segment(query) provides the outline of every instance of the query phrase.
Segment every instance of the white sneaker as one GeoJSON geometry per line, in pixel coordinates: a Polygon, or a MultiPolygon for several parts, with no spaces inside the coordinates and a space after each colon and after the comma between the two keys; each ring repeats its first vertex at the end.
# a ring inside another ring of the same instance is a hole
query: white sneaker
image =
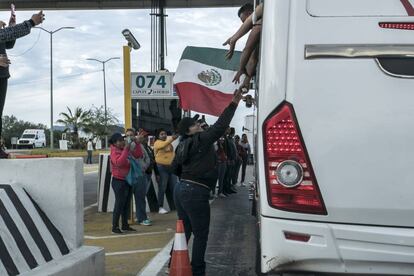
{"type": "Polygon", "coordinates": [[[244,182],[241,182],[241,186],[244,187],[246,186],[244,182]]]}
{"type": "Polygon", "coordinates": [[[159,212],[157,213],[161,214],[165,214],[170,213],[162,207],[160,207],[159,210],[159,212]]]}

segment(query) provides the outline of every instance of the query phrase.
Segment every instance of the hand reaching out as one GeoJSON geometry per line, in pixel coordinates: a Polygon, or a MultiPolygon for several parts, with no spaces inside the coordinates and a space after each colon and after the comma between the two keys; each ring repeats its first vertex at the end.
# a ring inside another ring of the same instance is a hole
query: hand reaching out
{"type": "Polygon", "coordinates": [[[247,75],[245,70],[239,70],[236,74],[232,81],[232,82],[236,84],[240,83],[240,78],[243,74],[246,75],[247,75]]]}
{"type": "Polygon", "coordinates": [[[35,25],[38,25],[42,23],[45,19],[45,14],[44,16],[43,11],[38,12],[40,13],[34,14],[33,14],[31,18],[33,21],[35,25]]]}
{"type": "Polygon", "coordinates": [[[9,20],[9,26],[15,26],[16,24],[16,17],[12,15],[9,20]]]}
{"type": "Polygon", "coordinates": [[[250,85],[251,77],[246,75],[246,76],[243,82],[240,87],[241,90],[242,88],[242,90],[247,92],[244,93],[247,93],[249,91],[250,87],[250,85]]]}
{"type": "Polygon", "coordinates": [[[238,104],[243,97],[243,94],[242,89],[237,89],[234,93],[233,99],[232,102],[236,104],[238,104]]]}
{"type": "Polygon", "coordinates": [[[228,51],[225,56],[225,59],[230,60],[232,57],[233,56],[235,47],[237,40],[234,40],[233,37],[230,37],[230,38],[226,40],[223,44],[223,46],[229,45],[230,47],[228,51]]]}

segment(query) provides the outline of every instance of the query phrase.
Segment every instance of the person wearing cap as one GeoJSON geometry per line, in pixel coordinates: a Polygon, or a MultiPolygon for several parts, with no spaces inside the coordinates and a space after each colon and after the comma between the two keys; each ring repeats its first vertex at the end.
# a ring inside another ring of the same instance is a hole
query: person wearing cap
{"type": "Polygon", "coordinates": [[[177,155],[173,162],[172,166],[174,170],[180,176],[180,181],[176,187],[174,195],[174,199],[176,206],[179,219],[183,220],[187,242],[193,232],[194,236],[191,265],[193,276],[205,275],[206,265],[205,260],[205,254],[209,232],[210,218],[210,209],[209,200],[210,192],[216,185],[217,177],[215,169],[217,160],[214,144],[225,132],[233,117],[239,103],[242,98],[242,91],[237,89],[231,102],[218,119],[215,124],[204,131],[194,118],[187,117],[182,119],[178,125],[179,134],[183,137],[181,143],[188,143],[188,149],[183,160],[177,155]]]}
{"type": "Polygon", "coordinates": [[[158,191],[159,214],[165,214],[169,212],[164,208],[164,198],[167,188],[169,188],[171,192],[174,191],[175,184],[178,182],[177,177],[172,173],[171,168],[171,164],[173,160],[174,156],[174,148],[172,142],[178,138],[178,136],[174,135],[171,137],[167,137],[167,132],[163,129],[159,129],[156,134],[156,140],[154,144],[154,148],[155,158],[160,176],[158,191]]]}
{"type": "Polygon", "coordinates": [[[131,187],[125,180],[130,168],[130,162],[127,157],[131,156],[137,159],[143,156],[143,153],[141,147],[130,148],[135,139],[129,138],[125,140],[121,133],[114,133],[109,140],[110,144],[110,159],[112,178],[112,185],[115,195],[115,200],[112,223],[112,233],[116,234],[120,234],[124,231],[137,231],[128,225],[128,214],[129,210],[128,197],[130,193],[131,187]],[[120,230],[119,226],[119,220],[122,216],[122,226],[120,230]]]}

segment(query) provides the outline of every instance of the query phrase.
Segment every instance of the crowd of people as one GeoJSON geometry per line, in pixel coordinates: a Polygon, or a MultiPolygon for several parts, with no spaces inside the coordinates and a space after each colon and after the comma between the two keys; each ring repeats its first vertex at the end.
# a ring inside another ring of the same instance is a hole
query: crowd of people
{"type": "Polygon", "coordinates": [[[205,258],[210,222],[210,200],[216,197],[225,198],[237,192],[237,186],[241,169],[240,186],[245,186],[248,158],[251,153],[251,148],[245,133],[241,137],[235,134],[235,129],[229,126],[239,103],[242,99],[246,101],[246,94],[250,87],[250,82],[255,73],[258,60],[258,47],[261,30],[262,4],[255,8],[250,4],[245,4],[239,9],[238,14],[242,24],[238,31],[223,44],[231,46],[225,58],[232,58],[236,43],[241,37],[251,30],[241,57],[239,69],[232,82],[240,83],[241,76],[245,76],[240,88],[235,91],[233,99],[214,124],[210,126],[199,116],[182,118],[178,125],[178,135],[168,136],[164,129],[157,130],[154,151],[148,146],[148,142],[143,131],[137,133],[131,129],[127,130],[125,137],[119,133],[112,135],[111,142],[112,186],[116,196],[113,218],[112,233],[119,233],[126,231],[137,231],[128,225],[129,204],[131,195],[135,196],[138,223],[144,225],[152,225],[145,211],[145,195],[148,191],[148,186],[153,170],[157,176],[159,213],[164,215],[168,212],[164,207],[164,198],[167,190],[174,195],[172,210],[176,208],[178,217],[183,223],[187,242],[194,235],[191,263],[193,275],[205,275],[206,267],[205,258]],[[174,151],[173,143],[178,138],[179,142],[174,151]],[[122,220],[121,230],[119,226],[119,220],[121,216],[122,220]]]}
{"type": "Polygon", "coordinates": [[[149,226],[153,223],[148,216],[146,210],[146,196],[152,180],[157,179],[159,214],[169,213],[164,205],[164,199],[167,191],[174,196],[173,204],[169,204],[169,210],[177,209],[178,218],[183,220],[187,239],[194,233],[192,264],[194,275],[204,275],[205,271],[204,256],[208,237],[210,218],[210,212],[209,201],[215,197],[224,198],[237,192],[236,185],[244,186],[248,156],[250,152],[250,147],[246,134],[242,135],[241,139],[229,125],[239,102],[244,97],[239,89],[235,94],[233,100],[217,121],[211,126],[197,116],[183,118],[178,125],[178,135],[168,136],[166,131],[162,129],[157,130],[153,149],[148,143],[149,133],[144,130],[127,129],[124,134],[118,133],[113,134],[110,139],[110,157],[112,180],[112,188],[115,194],[115,202],[112,223],[112,233],[117,234],[137,231],[128,222],[130,209],[131,197],[135,197],[136,220],[137,224],[149,226]],[[188,145],[184,154],[178,153],[181,145],[188,145]],[[173,142],[178,139],[179,143],[174,149],[173,142]],[[180,161],[178,157],[183,156],[180,161]],[[241,168],[241,179],[239,177],[241,168]]]}
{"type": "MultiPolygon", "coordinates": [[[[172,164],[175,154],[172,143],[180,136],[174,135],[168,137],[167,132],[160,128],[156,133],[156,140],[152,148],[148,142],[149,133],[141,129],[137,131],[131,128],[126,130],[125,134],[117,133],[113,134],[110,140],[110,152],[112,179],[112,187],[116,197],[113,218],[112,232],[118,234],[124,231],[134,231],[127,223],[130,207],[131,197],[134,196],[136,207],[136,220],[138,224],[149,226],[153,224],[146,214],[146,195],[153,180],[152,174],[157,181],[158,192],[157,196],[159,209],[158,214],[164,214],[168,213],[164,205],[166,191],[173,195],[175,187],[179,181],[172,164]],[[122,227],[119,229],[119,221],[122,217],[122,227]]],[[[236,185],[245,186],[245,179],[248,157],[251,153],[250,145],[246,134],[242,134],[241,141],[239,135],[234,135],[235,131],[233,127],[228,127],[220,138],[213,143],[216,160],[212,175],[215,175],[215,182],[210,191],[209,200],[219,197],[225,198],[232,194],[237,192],[236,185]]],[[[197,120],[197,116],[193,119],[204,131],[210,128],[203,119],[197,120]]],[[[91,164],[92,139],[87,142],[88,157],[86,162],[91,164]]],[[[176,209],[169,203],[169,209],[176,209]]]]}

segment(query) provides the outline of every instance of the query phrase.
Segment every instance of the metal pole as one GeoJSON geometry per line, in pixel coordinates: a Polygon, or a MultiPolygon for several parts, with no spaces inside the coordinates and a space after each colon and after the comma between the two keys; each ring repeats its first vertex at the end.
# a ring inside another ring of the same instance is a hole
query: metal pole
{"type": "Polygon", "coordinates": [[[53,51],[53,32],[50,32],[50,77],[51,75],[50,84],[50,92],[51,112],[51,119],[50,138],[50,147],[53,151],[54,147],[54,136],[53,117],[53,51]]]}
{"type": "Polygon", "coordinates": [[[132,109],[131,88],[131,75],[130,54],[130,48],[127,46],[123,46],[123,52],[124,74],[124,107],[125,125],[125,129],[131,128],[132,126],[132,109]]]}
{"type": "Polygon", "coordinates": [[[50,98],[51,112],[50,116],[51,120],[50,135],[50,148],[53,149],[54,147],[54,137],[53,116],[53,34],[63,29],[74,29],[74,27],[62,27],[53,31],[50,31],[41,27],[35,27],[50,34],[50,91],[50,98]]]}
{"type": "Polygon", "coordinates": [[[102,62],[103,66],[103,72],[104,90],[104,100],[105,124],[105,148],[108,149],[108,139],[107,130],[108,132],[107,125],[107,105],[106,88],[105,70],[105,62],[102,62]]]}
{"type": "Polygon", "coordinates": [[[165,17],[164,10],[165,4],[165,0],[160,0],[159,3],[159,22],[160,32],[159,36],[160,42],[160,51],[159,55],[160,59],[159,69],[162,70],[166,69],[165,68],[165,22],[164,24],[165,17]]]}

